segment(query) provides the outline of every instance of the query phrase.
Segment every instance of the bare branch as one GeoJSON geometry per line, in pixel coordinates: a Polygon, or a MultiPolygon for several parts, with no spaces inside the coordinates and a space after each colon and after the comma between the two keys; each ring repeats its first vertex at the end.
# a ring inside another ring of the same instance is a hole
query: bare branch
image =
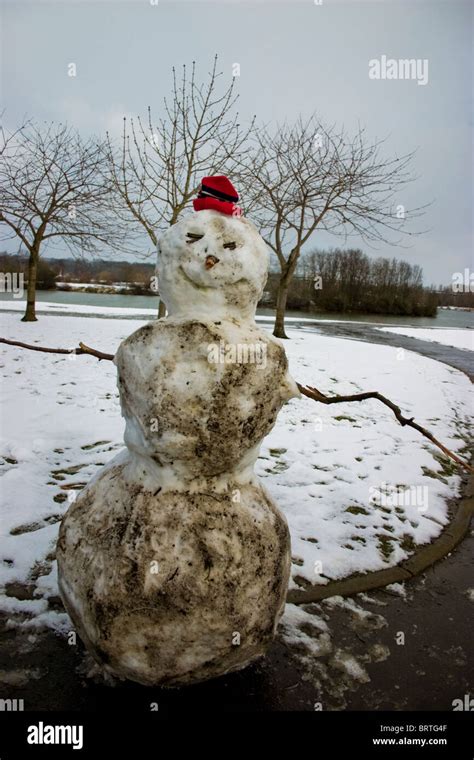
{"type": "Polygon", "coordinates": [[[474,472],[474,468],[456,455],[439,441],[426,429],[415,422],[413,418],[407,418],[403,416],[399,407],[384,396],[378,392],[366,392],[358,394],[327,396],[314,387],[307,386],[303,386],[297,383],[300,392],[307,397],[324,404],[329,404],[351,402],[358,402],[370,399],[376,399],[390,408],[401,425],[411,427],[427,438],[447,456],[469,472],[474,472]]]}
{"type": "MultiPolygon", "coordinates": [[[[378,400],[392,410],[395,416],[402,426],[408,426],[418,431],[440,449],[443,453],[469,472],[474,472],[474,468],[460,458],[440,442],[426,429],[414,422],[414,418],[407,418],[403,416],[399,407],[380,393],[376,392],[367,392],[358,394],[327,396],[314,387],[306,386],[297,383],[298,388],[303,395],[316,401],[325,404],[353,402],[358,402],[372,398],[378,400]]],[[[59,354],[91,355],[101,360],[108,360],[113,361],[114,355],[91,348],[80,342],[77,349],[53,349],[0,338],[0,343],[40,352],[59,354]]]]}
{"type": "Polygon", "coordinates": [[[217,70],[217,55],[204,83],[198,83],[195,62],[190,71],[183,65],[180,78],[172,69],[171,97],[164,99],[164,116],[155,123],[149,106],[146,119],[125,120],[121,143],[118,147],[107,135],[107,175],[119,200],[131,221],[142,226],[155,245],[160,231],[175,223],[196,194],[203,174],[232,173],[248,149],[247,140],[253,130],[254,120],[245,129],[241,128],[235,108],[237,97],[234,91],[234,80],[226,87],[220,88],[222,73],[217,70]]]}
{"type": "Polygon", "coordinates": [[[0,338],[0,343],[23,348],[39,352],[58,354],[90,355],[95,357],[100,360],[109,360],[113,361],[115,355],[102,352],[87,346],[81,342],[79,344],[79,348],[68,349],[56,348],[50,348],[32,345],[17,341],[12,341],[4,338],[0,338]]]}

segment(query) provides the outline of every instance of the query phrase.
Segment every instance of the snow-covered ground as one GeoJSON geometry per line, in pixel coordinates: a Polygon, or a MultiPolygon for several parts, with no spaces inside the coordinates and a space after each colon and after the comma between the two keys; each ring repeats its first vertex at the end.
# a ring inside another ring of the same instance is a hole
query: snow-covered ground
{"type": "MultiPolygon", "coordinates": [[[[326,406],[305,398],[292,400],[282,409],[276,425],[262,447],[256,471],[288,519],[292,538],[293,571],[291,584],[294,588],[394,565],[414,551],[415,546],[434,539],[448,520],[446,500],[458,494],[459,478],[453,467],[442,465],[434,448],[414,430],[400,427],[390,411],[377,401],[326,406]]],[[[1,494],[0,583],[8,592],[18,581],[32,588],[31,598],[19,599],[12,593],[3,597],[0,606],[5,610],[28,613],[27,625],[45,624],[67,629],[67,616],[52,611],[47,600],[57,594],[54,550],[59,521],[78,491],[122,445],[123,422],[120,415],[113,363],[86,356],[69,357],[2,346],[0,365],[1,381],[0,488],[1,494]]],[[[291,341],[285,342],[292,374],[300,383],[312,385],[327,393],[352,393],[379,389],[456,452],[463,446],[473,402],[473,387],[467,377],[457,370],[405,350],[290,330],[291,341]]],[[[16,314],[1,314],[1,332],[4,337],[51,347],[74,347],[81,341],[112,354],[121,340],[142,323],[121,319],[42,315],[37,323],[22,323],[16,314]]]]}
{"type": "MultiPolygon", "coordinates": [[[[157,308],[129,308],[105,306],[94,306],[78,304],[68,304],[49,302],[37,301],[35,308],[37,314],[46,314],[65,313],[73,315],[85,315],[111,317],[124,317],[124,312],[131,317],[140,317],[144,319],[156,317],[157,312],[157,308]]],[[[17,301],[11,300],[0,301],[0,312],[5,311],[10,311],[25,312],[25,303],[22,299],[17,301]]]]}
{"type": "Polygon", "coordinates": [[[107,283],[79,283],[56,281],[56,287],[60,290],[72,290],[83,291],[87,289],[95,289],[99,291],[104,288],[110,291],[115,291],[119,292],[125,290],[129,290],[133,287],[133,283],[115,283],[111,284],[107,283]]]}
{"type": "MultiPolygon", "coordinates": [[[[130,307],[96,306],[77,304],[70,304],[41,301],[36,301],[36,314],[52,314],[59,313],[63,314],[111,317],[151,318],[156,318],[158,301],[157,299],[155,308],[142,308],[130,307]]],[[[0,313],[3,311],[12,311],[24,313],[25,309],[25,304],[24,300],[10,300],[0,301],[0,313]]],[[[314,318],[306,317],[296,317],[286,316],[286,323],[298,322],[299,323],[312,323],[320,321],[343,323],[345,320],[318,320],[314,318]]],[[[273,324],[274,320],[274,316],[257,315],[256,321],[273,324]]]]}
{"type": "Polygon", "coordinates": [[[388,327],[378,328],[384,332],[394,333],[409,337],[411,337],[426,341],[434,342],[462,349],[474,351],[474,330],[466,329],[423,328],[388,327]]]}

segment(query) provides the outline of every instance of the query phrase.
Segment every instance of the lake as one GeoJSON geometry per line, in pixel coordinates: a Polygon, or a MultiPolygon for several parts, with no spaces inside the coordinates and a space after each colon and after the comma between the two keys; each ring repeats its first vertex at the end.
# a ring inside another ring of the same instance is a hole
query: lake
{"type": "MultiPolygon", "coordinates": [[[[436,318],[422,317],[409,317],[389,315],[335,313],[337,312],[312,314],[308,312],[287,310],[287,317],[322,320],[339,320],[347,322],[361,322],[373,324],[400,325],[419,327],[474,328],[474,312],[468,312],[455,310],[439,309],[436,318]]],[[[158,309],[158,297],[153,295],[147,296],[104,294],[64,291],[37,291],[37,301],[58,304],[63,304],[68,306],[81,305],[119,308],[124,310],[133,309],[158,309]]],[[[14,299],[10,293],[0,293],[0,301],[12,301],[17,304],[25,299],[14,299]]],[[[270,316],[274,315],[274,310],[266,308],[258,308],[257,315],[270,316]]],[[[137,316],[136,319],[144,319],[137,316]]]]}

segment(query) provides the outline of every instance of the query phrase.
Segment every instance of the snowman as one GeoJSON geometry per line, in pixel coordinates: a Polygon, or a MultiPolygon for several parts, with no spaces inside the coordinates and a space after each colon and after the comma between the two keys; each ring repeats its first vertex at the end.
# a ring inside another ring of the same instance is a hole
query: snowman
{"type": "Polygon", "coordinates": [[[236,191],[227,177],[206,177],[194,205],[195,211],[167,230],[158,243],[158,271],[160,294],[167,307],[167,317],[146,324],[123,341],[115,357],[122,413],[125,420],[124,450],[99,472],[80,494],[62,521],[57,549],[60,592],[67,610],[86,647],[108,673],[146,685],[178,686],[198,682],[243,668],[266,653],[284,607],[290,568],[290,543],[287,523],[253,472],[262,439],[272,428],[282,404],[300,394],[288,371],[286,355],[280,342],[257,327],[254,314],[267,278],[268,249],[252,223],[242,216],[236,191]]]}

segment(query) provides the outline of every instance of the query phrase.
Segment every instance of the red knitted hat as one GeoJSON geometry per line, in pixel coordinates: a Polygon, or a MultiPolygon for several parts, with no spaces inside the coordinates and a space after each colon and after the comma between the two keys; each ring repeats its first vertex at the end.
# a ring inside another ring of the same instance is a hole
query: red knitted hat
{"type": "Polygon", "coordinates": [[[199,211],[207,209],[215,210],[228,215],[237,216],[242,216],[242,209],[235,204],[239,198],[238,194],[231,182],[226,176],[221,175],[219,176],[206,177],[202,180],[197,199],[193,200],[193,206],[195,211],[199,211]]]}

